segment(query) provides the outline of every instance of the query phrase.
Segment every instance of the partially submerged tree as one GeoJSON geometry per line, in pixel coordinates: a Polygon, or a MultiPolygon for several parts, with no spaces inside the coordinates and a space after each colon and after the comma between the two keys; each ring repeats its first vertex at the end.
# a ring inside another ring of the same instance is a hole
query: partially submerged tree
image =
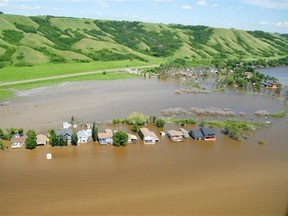
{"type": "Polygon", "coordinates": [[[73,131],[71,139],[71,143],[73,146],[77,146],[78,142],[78,138],[76,133],[74,132],[73,131]]]}
{"type": "Polygon", "coordinates": [[[165,124],[165,120],[161,119],[157,119],[155,122],[155,126],[162,128],[163,128],[165,124]]]}
{"type": "Polygon", "coordinates": [[[35,149],[37,145],[36,138],[37,140],[36,136],[36,132],[33,130],[28,130],[26,134],[27,137],[25,141],[26,149],[35,149]]]}
{"type": "Polygon", "coordinates": [[[93,122],[92,131],[92,138],[95,143],[98,139],[98,128],[96,126],[95,122],[93,122]]]}
{"type": "Polygon", "coordinates": [[[128,140],[128,136],[125,132],[121,131],[118,131],[114,133],[113,138],[113,145],[118,147],[121,146],[126,146],[128,140]]]}

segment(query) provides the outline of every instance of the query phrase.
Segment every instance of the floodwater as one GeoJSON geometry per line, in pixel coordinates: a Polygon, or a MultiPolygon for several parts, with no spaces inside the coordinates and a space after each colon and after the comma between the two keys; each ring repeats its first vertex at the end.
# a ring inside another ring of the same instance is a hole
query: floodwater
{"type": "Polygon", "coordinates": [[[266,75],[272,76],[276,77],[283,86],[288,86],[288,67],[278,67],[274,68],[264,68],[258,69],[256,70],[266,75]]]}
{"type": "MultiPolygon", "coordinates": [[[[167,108],[180,107],[188,110],[192,107],[206,108],[210,107],[229,108],[236,112],[245,112],[248,119],[252,118],[261,121],[269,120],[272,124],[266,128],[260,129],[254,134],[240,142],[233,141],[217,131],[217,142],[194,141],[190,138],[180,143],[170,142],[167,137],[160,137],[160,142],[154,145],[145,145],[140,141],[125,147],[101,146],[93,143],[85,144],[75,147],[70,146],[61,148],[41,147],[31,151],[25,149],[0,151],[0,200],[1,204],[0,215],[288,215],[288,157],[287,118],[273,119],[256,118],[253,112],[262,109],[272,112],[283,110],[287,106],[281,101],[269,96],[264,96],[231,92],[202,94],[175,94],[175,91],[183,87],[179,81],[160,81],[156,79],[138,79],[114,81],[94,81],[62,84],[56,87],[38,89],[31,91],[21,92],[21,97],[11,100],[7,106],[0,106],[0,128],[15,127],[31,128],[44,133],[47,129],[60,127],[63,120],[69,121],[72,115],[80,121],[101,121],[121,117],[127,117],[129,113],[135,111],[150,115],[160,116],[160,111],[167,108]],[[52,160],[46,160],[46,153],[52,153],[52,160]],[[265,144],[259,145],[258,140],[264,140],[265,144]]],[[[177,129],[176,125],[166,124],[164,130],[177,129]]],[[[114,127],[130,131],[124,125],[114,127]]],[[[100,125],[98,130],[102,130],[108,125],[100,125]]],[[[158,135],[160,130],[151,126],[158,135]]]]}

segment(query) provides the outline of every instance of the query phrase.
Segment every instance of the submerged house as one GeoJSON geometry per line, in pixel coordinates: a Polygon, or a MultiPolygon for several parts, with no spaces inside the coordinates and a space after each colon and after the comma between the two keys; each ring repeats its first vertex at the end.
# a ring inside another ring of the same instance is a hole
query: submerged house
{"type": "Polygon", "coordinates": [[[159,139],[154,132],[151,131],[147,128],[140,128],[139,133],[139,135],[142,139],[145,145],[146,144],[156,144],[154,143],[159,142],[159,139]]]}
{"type": "Polygon", "coordinates": [[[216,139],[216,134],[214,129],[212,128],[202,128],[199,130],[190,130],[189,134],[193,139],[198,140],[210,140],[215,141],[216,139]]]}
{"type": "Polygon", "coordinates": [[[15,134],[13,138],[11,140],[11,149],[20,148],[22,148],[23,144],[24,146],[25,144],[26,137],[24,136],[20,136],[19,134],[15,134]]]}
{"type": "Polygon", "coordinates": [[[68,129],[60,129],[56,131],[56,135],[59,136],[63,136],[67,141],[67,143],[71,143],[72,133],[73,133],[71,129],[67,128],[68,129]]]}
{"type": "Polygon", "coordinates": [[[212,140],[212,141],[216,140],[216,136],[215,131],[213,128],[202,128],[200,129],[204,137],[204,140],[212,140]]]}
{"type": "Polygon", "coordinates": [[[105,129],[105,132],[103,133],[98,133],[98,140],[101,145],[109,144],[113,144],[113,131],[110,129],[105,129]]]}
{"type": "Polygon", "coordinates": [[[175,142],[179,142],[184,140],[183,133],[182,131],[173,130],[169,130],[167,133],[167,135],[170,139],[170,140],[175,142]]]}
{"type": "Polygon", "coordinates": [[[277,89],[279,84],[278,82],[270,80],[264,80],[262,83],[263,86],[267,88],[277,89]]]}
{"type": "Polygon", "coordinates": [[[198,140],[204,140],[204,136],[200,130],[190,130],[189,134],[193,139],[198,140]]]}
{"type": "Polygon", "coordinates": [[[183,133],[183,137],[185,138],[189,138],[189,134],[188,131],[183,128],[178,129],[183,133]]]}
{"type": "Polygon", "coordinates": [[[86,130],[82,130],[77,132],[78,143],[87,143],[89,140],[89,135],[87,131],[86,130]]]}
{"type": "Polygon", "coordinates": [[[137,142],[138,139],[137,136],[130,134],[128,134],[128,141],[126,142],[130,143],[134,143],[137,142]]]}
{"type": "Polygon", "coordinates": [[[47,144],[47,136],[43,134],[39,134],[36,136],[36,140],[37,146],[43,146],[47,144]]]}

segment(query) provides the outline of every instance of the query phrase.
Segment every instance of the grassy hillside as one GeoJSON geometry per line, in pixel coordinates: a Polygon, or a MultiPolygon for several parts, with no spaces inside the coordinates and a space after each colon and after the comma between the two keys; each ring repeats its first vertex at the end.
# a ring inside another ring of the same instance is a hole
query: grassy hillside
{"type": "Polygon", "coordinates": [[[169,25],[135,22],[96,20],[80,18],[55,17],[49,16],[27,17],[23,16],[0,14],[0,68],[11,66],[22,67],[44,64],[65,63],[84,63],[106,61],[123,61],[127,60],[148,63],[162,62],[167,59],[180,57],[198,62],[210,62],[215,60],[233,58],[249,59],[254,58],[275,58],[287,55],[288,51],[288,40],[287,35],[272,34],[260,31],[246,31],[231,29],[223,29],[200,26],[169,25]]]}

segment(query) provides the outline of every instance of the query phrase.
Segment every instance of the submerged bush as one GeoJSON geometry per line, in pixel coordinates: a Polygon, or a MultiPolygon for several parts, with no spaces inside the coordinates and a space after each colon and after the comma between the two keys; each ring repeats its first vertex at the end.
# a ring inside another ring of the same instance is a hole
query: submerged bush
{"type": "Polygon", "coordinates": [[[130,114],[126,120],[126,123],[130,125],[144,125],[146,123],[147,119],[144,114],[136,112],[134,112],[130,114]]]}
{"type": "Polygon", "coordinates": [[[155,126],[162,128],[163,128],[165,124],[165,120],[161,119],[156,119],[155,124],[155,126]]]}

